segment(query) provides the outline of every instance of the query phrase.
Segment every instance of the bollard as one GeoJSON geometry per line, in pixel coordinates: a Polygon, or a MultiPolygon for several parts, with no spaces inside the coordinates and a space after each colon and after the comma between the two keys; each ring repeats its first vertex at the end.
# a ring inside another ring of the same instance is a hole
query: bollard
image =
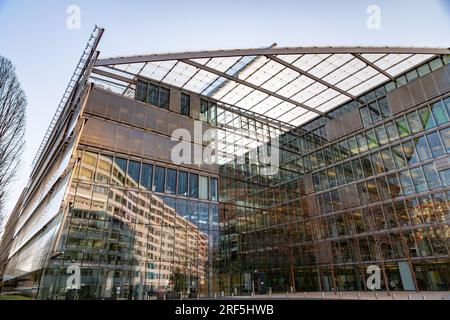
{"type": "Polygon", "coordinates": [[[224,291],[221,291],[221,297],[225,296],[224,295],[224,291]]]}
{"type": "Polygon", "coordinates": [[[325,294],[326,293],[322,292],[322,299],[325,299],[325,294]]]}
{"type": "Polygon", "coordinates": [[[422,297],[423,300],[426,300],[426,296],[424,294],[422,297]]]}
{"type": "Polygon", "coordinates": [[[342,301],[343,296],[342,292],[339,292],[339,297],[342,301]]]}
{"type": "Polygon", "coordinates": [[[408,294],[408,300],[413,300],[411,298],[411,294],[408,294]]]}
{"type": "Polygon", "coordinates": [[[304,293],[304,297],[306,300],[307,296],[307,293],[305,291],[304,293]]]}
{"type": "Polygon", "coordinates": [[[396,300],[396,295],[394,294],[392,294],[392,299],[395,300],[396,300]]]}
{"type": "Polygon", "coordinates": [[[269,296],[273,295],[272,294],[272,289],[270,286],[269,291],[269,296]]]}
{"type": "Polygon", "coordinates": [[[197,300],[201,299],[200,298],[200,294],[198,292],[197,294],[197,300]]]}
{"type": "Polygon", "coordinates": [[[361,295],[359,291],[357,294],[358,301],[359,300],[361,299],[361,295]]]}
{"type": "Polygon", "coordinates": [[[378,300],[378,294],[379,293],[375,292],[375,299],[378,300]]]}
{"type": "Polygon", "coordinates": [[[215,301],[217,298],[217,293],[215,291],[214,296],[215,301]]]}
{"type": "Polygon", "coordinates": [[[163,299],[166,300],[166,295],[165,293],[163,299]]]}

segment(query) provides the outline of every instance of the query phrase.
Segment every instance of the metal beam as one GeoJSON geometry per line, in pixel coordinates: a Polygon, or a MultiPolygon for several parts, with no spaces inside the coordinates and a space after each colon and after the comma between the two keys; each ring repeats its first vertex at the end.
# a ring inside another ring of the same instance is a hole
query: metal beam
{"type": "Polygon", "coordinates": [[[395,78],[385,71],[373,63],[372,63],[363,57],[361,54],[357,53],[353,53],[352,55],[358,59],[374,69],[378,72],[382,74],[394,82],[395,78]]]}
{"type": "Polygon", "coordinates": [[[93,73],[110,78],[131,84],[135,83],[134,82],[134,80],[132,79],[127,78],[120,75],[116,74],[103,70],[98,69],[93,67],[92,72],[93,73]]]}
{"type": "MultiPolygon", "coordinates": [[[[339,88],[325,81],[320,78],[313,75],[299,68],[294,65],[287,62],[275,56],[271,55],[266,55],[267,57],[276,62],[299,73],[300,74],[305,76],[315,81],[344,95],[356,101],[361,102],[357,97],[352,95],[346,91],[339,88]]],[[[312,96],[310,99],[313,98],[312,96]]]]}
{"type": "Polygon", "coordinates": [[[188,64],[197,68],[199,68],[214,74],[221,76],[230,80],[249,87],[253,89],[275,97],[279,99],[290,103],[302,108],[323,116],[327,116],[322,112],[299,103],[293,100],[271,91],[238,78],[221,72],[215,69],[209,67],[190,60],[181,60],[181,62],[188,64]]]}
{"type": "Polygon", "coordinates": [[[299,54],[354,54],[352,53],[360,54],[364,53],[381,54],[393,53],[404,54],[450,54],[450,48],[426,48],[404,47],[295,47],[281,48],[271,47],[269,48],[237,49],[225,50],[218,50],[191,52],[171,53],[130,56],[117,57],[100,59],[96,62],[96,66],[124,64],[159,61],[206,58],[228,57],[235,56],[272,55],[299,54]]]}

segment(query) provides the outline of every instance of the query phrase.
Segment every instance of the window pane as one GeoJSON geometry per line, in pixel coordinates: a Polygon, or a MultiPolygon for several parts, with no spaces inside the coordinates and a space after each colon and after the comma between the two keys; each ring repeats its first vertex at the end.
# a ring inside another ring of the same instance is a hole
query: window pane
{"type": "Polygon", "coordinates": [[[358,146],[357,142],[355,137],[354,136],[350,138],[349,137],[348,142],[349,148],[352,155],[357,155],[359,153],[358,146]]]}
{"type": "Polygon", "coordinates": [[[428,133],[427,137],[433,157],[437,157],[444,154],[445,153],[440,137],[437,132],[433,132],[435,133],[429,134],[428,133]]]}
{"type": "Polygon", "coordinates": [[[158,106],[159,92],[159,87],[152,84],[149,84],[148,87],[148,93],[147,102],[152,105],[157,106],[158,106]]]}
{"type": "Polygon", "coordinates": [[[143,102],[147,102],[147,98],[148,86],[147,82],[146,82],[139,80],[138,80],[135,99],[143,102]]]}
{"type": "Polygon", "coordinates": [[[388,137],[385,129],[383,125],[380,126],[375,128],[376,135],[378,139],[378,142],[382,145],[388,143],[388,137]]]}
{"type": "Polygon", "coordinates": [[[422,123],[422,125],[425,129],[429,129],[435,127],[435,122],[430,110],[428,107],[425,107],[417,111],[418,112],[422,123]]]}
{"type": "Polygon", "coordinates": [[[152,190],[152,186],[153,170],[153,165],[147,164],[143,163],[145,164],[142,164],[141,175],[141,186],[147,190],[152,190]]]}
{"type": "Polygon", "coordinates": [[[111,174],[112,164],[113,160],[111,156],[105,155],[100,155],[98,165],[96,176],[96,181],[98,182],[105,183],[109,183],[109,179],[111,174]]]}
{"type": "Polygon", "coordinates": [[[210,178],[210,200],[215,201],[217,201],[218,200],[217,179],[215,178],[210,178]]]}
{"type": "Polygon", "coordinates": [[[388,118],[390,115],[391,117],[391,111],[387,101],[387,98],[384,97],[378,100],[378,102],[380,111],[383,118],[388,118]]]}
{"type": "Polygon", "coordinates": [[[418,162],[418,156],[416,151],[414,147],[414,145],[412,141],[408,141],[402,144],[406,161],[407,161],[407,164],[413,164],[418,162]]]}
{"type": "Polygon", "coordinates": [[[208,118],[208,102],[206,100],[202,99],[201,98],[200,105],[200,120],[206,122],[207,122],[208,118]]]}
{"type": "Polygon", "coordinates": [[[376,138],[374,130],[373,129],[366,132],[366,136],[368,144],[369,149],[373,149],[378,147],[378,142],[376,138]]]}
{"type": "Polygon", "coordinates": [[[184,115],[189,116],[190,114],[190,96],[186,94],[182,93],[181,96],[181,114],[184,115]]]}
{"type": "Polygon", "coordinates": [[[122,187],[125,183],[125,176],[127,164],[127,160],[122,158],[115,157],[115,165],[113,169],[113,180],[115,184],[122,185],[122,187]]]}
{"type": "Polygon", "coordinates": [[[402,138],[406,137],[410,135],[410,131],[406,120],[404,117],[402,117],[398,119],[397,118],[396,123],[397,129],[399,133],[399,136],[402,138]]]}
{"type": "Polygon", "coordinates": [[[421,167],[418,167],[410,170],[413,181],[415,187],[417,192],[422,192],[427,191],[427,185],[424,177],[422,171],[421,167]]]}
{"type": "Polygon", "coordinates": [[[423,166],[423,168],[424,174],[428,184],[429,189],[432,190],[440,187],[441,184],[439,178],[438,173],[433,163],[423,166]]]}
{"type": "Polygon", "coordinates": [[[359,134],[355,136],[358,142],[359,150],[362,153],[367,151],[368,149],[368,147],[366,139],[364,135],[365,134],[359,134]]]}
{"type": "Polygon", "coordinates": [[[440,131],[440,133],[442,140],[444,143],[446,150],[447,153],[450,153],[450,127],[440,131]]]}
{"type": "Polygon", "coordinates": [[[211,103],[209,104],[208,115],[208,123],[215,124],[216,124],[216,120],[217,106],[215,103],[211,103]]]}
{"type": "Polygon", "coordinates": [[[424,135],[422,137],[414,139],[414,143],[419,156],[420,160],[423,161],[427,160],[431,158],[431,153],[424,135]]]}
{"type": "Polygon", "coordinates": [[[202,199],[208,199],[208,178],[204,176],[199,176],[199,198],[202,199]]]}
{"type": "Polygon", "coordinates": [[[401,145],[397,145],[393,147],[392,148],[392,152],[395,164],[396,164],[397,168],[401,169],[401,168],[405,167],[407,163],[406,162],[401,145]]]}
{"type": "Polygon", "coordinates": [[[156,166],[155,168],[155,172],[154,191],[157,192],[164,192],[165,178],[165,168],[163,167],[156,166]]]}
{"type": "Polygon", "coordinates": [[[189,176],[189,197],[198,198],[198,176],[199,175],[190,173],[189,176]]]}
{"type": "Polygon", "coordinates": [[[393,123],[395,122],[387,122],[385,125],[385,126],[389,141],[392,142],[398,140],[399,137],[398,134],[396,127],[397,126],[393,123]]]}
{"type": "Polygon", "coordinates": [[[162,87],[160,89],[160,94],[159,107],[166,109],[170,108],[169,107],[169,104],[170,90],[162,87]]]}
{"type": "Polygon", "coordinates": [[[371,124],[372,124],[372,120],[369,112],[368,107],[365,107],[360,109],[361,118],[363,123],[364,128],[365,127],[371,124]]]}
{"type": "Polygon", "coordinates": [[[444,104],[442,101],[437,101],[439,102],[434,103],[432,107],[432,112],[437,124],[440,125],[445,123],[449,121],[448,116],[446,112],[444,104]]]}
{"type": "Polygon", "coordinates": [[[130,160],[128,164],[128,170],[127,185],[130,186],[136,187],[139,185],[140,167],[140,162],[138,162],[130,160]]]}
{"type": "Polygon", "coordinates": [[[406,195],[414,193],[414,189],[412,179],[409,170],[405,170],[407,171],[400,172],[399,175],[401,184],[403,191],[404,194],[406,195]]]}
{"type": "Polygon", "coordinates": [[[441,180],[443,186],[446,187],[450,186],[450,169],[445,169],[447,170],[443,170],[439,171],[439,173],[441,180]]]}
{"type": "Polygon", "coordinates": [[[174,194],[176,193],[177,175],[177,170],[173,169],[167,169],[166,186],[166,192],[169,193],[174,194]]]}
{"type": "Polygon", "coordinates": [[[393,170],[395,169],[395,165],[392,157],[391,152],[389,149],[384,149],[386,150],[380,151],[383,162],[384,167],[386,171],[393,170]]]}
{"type": "Polygon", "coordinates": [[[188,194],[188,173],[183,171],[179,171],[178,176],[178,195],[187,196],[188,194]]]}
{"type": "Polygon", "coordinates": [[[410,126],[412,133],[414,133],[418,132],[422,130],[422,127],[420,119],[417,113],[415,111],[408,114],[407,115],[408,122],[410,126]]]}
{"type": "Polygon", "coordinates": [[[444,103],[446,107],[447,113],[449,116],[450,114],[450,97],[448,97],[444,99],[444,103]]]}
{"type": "Polygon", "coordinates": [[[385,172],[384,171],[383,163],[381,157],[381,156],[379,152],[374,152],[376,153],[371,154],[372,163],[376,174],[385,172]]]}

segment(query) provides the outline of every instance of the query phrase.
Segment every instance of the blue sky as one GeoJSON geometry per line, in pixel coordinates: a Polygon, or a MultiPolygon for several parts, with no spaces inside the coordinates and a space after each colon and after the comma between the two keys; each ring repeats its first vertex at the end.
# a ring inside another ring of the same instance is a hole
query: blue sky
{"type": "Polygon", "coordinates": [[[450,1],[426,1],[408,0],[384,1],[380,0],[330,1],[233,0],[223,1],[204,0],[156,1],[115,1],[111,0],[83,1],[55,1],[0,0],[0,54],[8,58],[15,64],[17,73],[28,98],[26,146],[17,182],[12,186],[7,206],[8,212],[13,207],[30,174],[32,160],[90,34],[95,24],[107,28],[99,48],[103,57],[149,53],[231,48],[264,47],[276,42],[280,46],[393,46],[450,47],[450,1]],[[65,24],[69,16],[66,12],[69,5],[78,5],[81,11],[81,29],[69,30],[65,24]],[[381,28],[376,30],[367,29],[366,22],[369,16],[366,12],[368,5],[377,5],[381,11],[381,28]]]}

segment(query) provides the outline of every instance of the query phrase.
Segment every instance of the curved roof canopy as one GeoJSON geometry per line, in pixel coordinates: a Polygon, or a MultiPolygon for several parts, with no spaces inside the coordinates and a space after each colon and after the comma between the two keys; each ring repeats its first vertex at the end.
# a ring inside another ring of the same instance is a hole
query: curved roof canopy
{"type": "Polygon", "coordinates": [[[210,97],[223,103],[256,113],[295,126],[302,125],[318,115],[324,115],[328,111],[350,100],[358,100],[358,96],[382,84],[440,54],[450,54],[449,48],[359,47],[319,47],[277,48],[273,45],[267,48],[226,50],[157,54],[110,58],[97,60],[95,72],[107,74],[115,74],[120,73],[126,82],[140,76],[210,97]]]}

